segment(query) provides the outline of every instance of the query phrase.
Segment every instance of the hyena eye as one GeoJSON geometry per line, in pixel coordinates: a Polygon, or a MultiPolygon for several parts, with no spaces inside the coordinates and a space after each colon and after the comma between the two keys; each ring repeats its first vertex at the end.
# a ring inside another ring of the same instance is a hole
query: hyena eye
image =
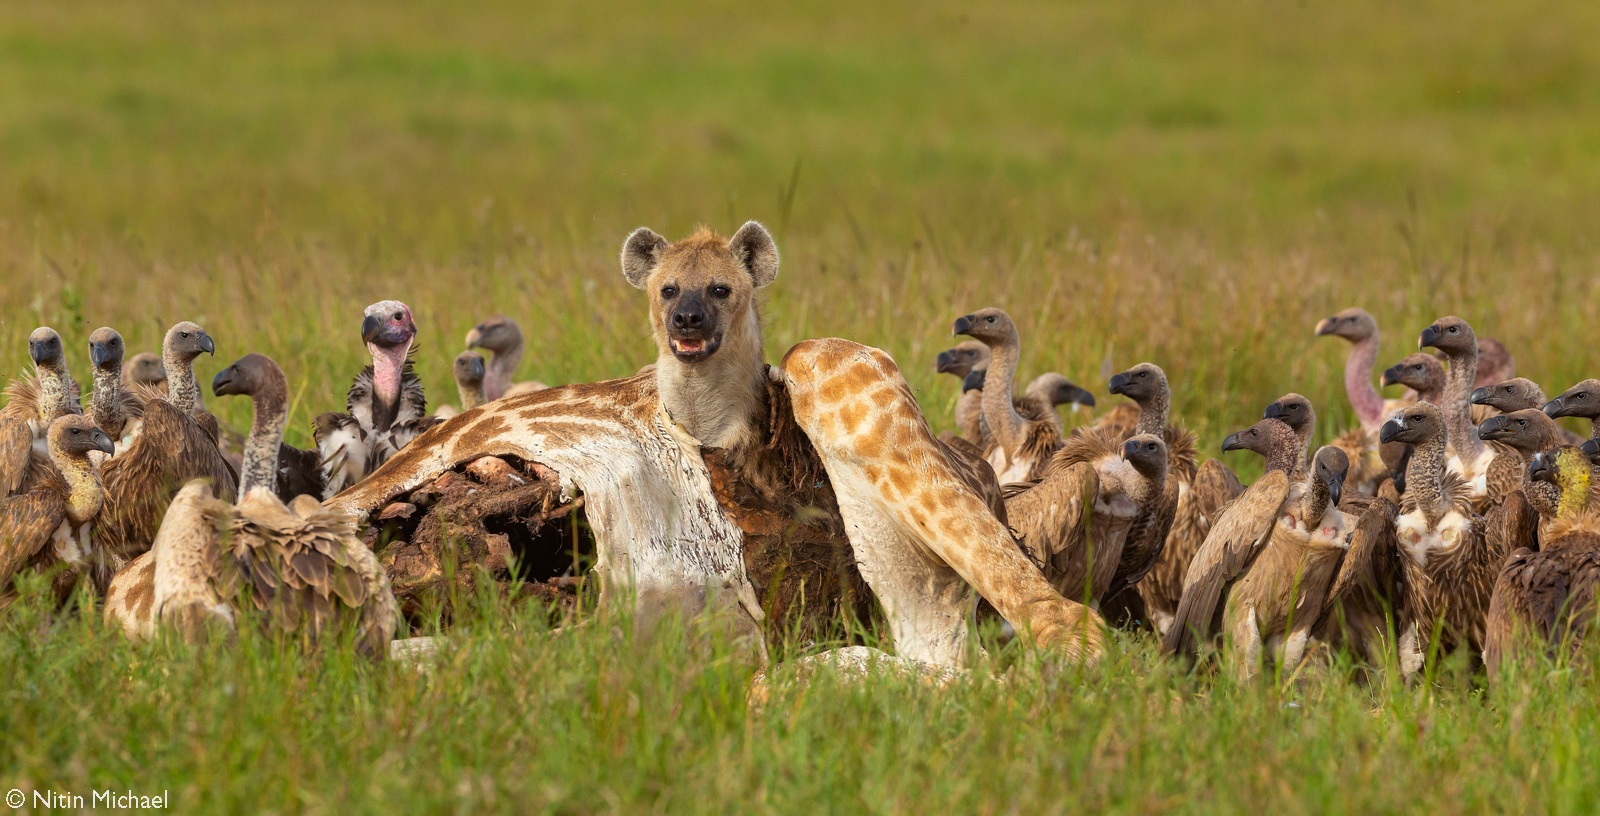
{"type": "Polygon", "coordinates": [[[731,295],[731,291],[729,287],[720,285],[712,287],[711,291],[714,296],[720,298],[726,298],[731,295]]]}
{"type": "Polygon", "coordinates": [[[661,289],[661,296],[665,299],[670,299],[676,296],[678,291],[676,287],[672,286],[666,286],[661,289]]]}

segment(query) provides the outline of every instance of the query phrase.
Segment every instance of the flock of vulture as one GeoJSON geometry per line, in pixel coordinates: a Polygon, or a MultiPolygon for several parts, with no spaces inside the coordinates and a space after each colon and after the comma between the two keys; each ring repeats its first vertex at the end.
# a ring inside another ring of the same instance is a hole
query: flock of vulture
{"type": "MultiPolygon", "coordinates": [[[[1293,668],[1319,643],[1373,666],[1392,659],[1410,674],[1431,654],[1464,650],[1494,675],[1517,650],[1574,649],[1595,617],[1600,553],[1600,379],[1581,382],[1552,400],[1532,381],[1516,377],[1510,353],[1457,317],[1445,317],[1422,331],[1417,352],[1381,372],[1381,385],[1405,387],[1404,397],[1386,400],[1374,386],[1380,332],[1371,314],[1352,308],[1320,322],[1314,333],[1350,342],[1344,386],[1360,425],[1314,450],[1316,413],[1308,398],[1289,392],[1267,406],[1261,421],[1222,440],[1221,451],[1253,451],[1265,461],[1265,475],[1248,488],[1217,458],[1201,460],[1198,440],[1170,415],[1171,389],[1162,368],[1146,362],[1110,378],[1110,392],[1130,400],[1069,431],[1056,407],[1095,405],[1093,396],[1060,374],[1043,374],[1015,397],[1020,341],[1016,324],[1000,309],[984,309],[956,320],[955,332],[973,338],[937,356],[937,369],[962,381],[954,433],[942,441],[989,462],[1002,486],[1006,519],[1020,546],[1061,595],[1088,603],[1114,625],[1155,631],[1167,653],[1213,652],[1237,676],[1252,677],[1268,662],[1293,668]],[[1589,417],[1594,438],[1579,438],[1556,424],[1560,417],[1589,417]]],[[[57,331],[40,327],[29,337],[34,373],[9,383],[0,429],[0,610],[16,598],[12,580],[22,571],[40,573],[63,604],[84,584],[103,600],[105,619],[134,638],[150,638],[162,626],[196,637],[233,629],[244,615],[309,646],[335,631],[354,631],[356,649],[382,657],[401,621],[385,570],[350,518],[323,505],[456,410],[446,406],[430,415],[410,357],[417,330],[408,306],[385,300],[366,308],[361,334],[373,361],[353,380],[344,412],[316,416],[314,451],[284,444],[289,389],[281,368],[262,354],[247,354],[215,377],[212,394],[249,396],[255,412],[248,436],[235,438],[206,410],[192,361],[216,347],[202,327],[183,321],[167,332],[160,353],[127,357],[119,333],[104,327],[88,336],[93,388],[85,409],[57,331]]],[[[473,328],[454,367],[462,411],[544,385],[513,380],[524,342],[514,321],[496,316],[473,328]]]]}

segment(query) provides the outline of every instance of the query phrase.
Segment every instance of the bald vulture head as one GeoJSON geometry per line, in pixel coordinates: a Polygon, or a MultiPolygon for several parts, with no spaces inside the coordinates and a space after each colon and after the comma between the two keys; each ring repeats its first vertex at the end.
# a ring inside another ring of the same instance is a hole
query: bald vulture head
{"type": "Polygon", "coordinates": [[[1154,363],[1144,362],[1111,377],[1108,387],[1111,393],[1128,397],[1138,403],[1143,404],[1167,392],[1168,386],[1164,371],[1154,363]]]}
{"type": "Polygon", "coordinates": [[[192,361],[202,353],[215,354],[215,343],[202,327],[192,322],[182,321],[171,327],[164,338],[163,349],[166,356],[186,362],[192,361]]]}
{"type": "Polygon", "coordinates": [[[122,366],[125,351],[123,339],[119,333],[110,327],[101,327],[91,334],[89,338],[90,359],[93,366],[97,371],[108,372],[118,372],[122,366]]]}
{"type": "Polygon", "coordinates": [[[1155,484],[1164,484],[1168,465],[1167,449],[1164,440],[1154,434],[1141,434],[1130,437],[1122,444],[1122,455],[1139,474],[1155,484]]]}
{"type": "Polygon", "coordinates": [[[1479,358],[1476,386],[1487,385],[1515,378],[1515,361],[1507,348],[1501,342],[1489,337],[1477,338],[1479,358]]]}
{"type": "Polygon", "coordinates": [[[1380,428],[1380,439],[1381,443],[1402,442],[1413,445],[1419,445],[1448,434],[1442,413],[1438,407],[1426,402],[1419,402],[1398,412],[1380,428]]]}
{"type": "Polygon", "coordinates": [[[37,367],[48,368],[59,368],[65,365],[63,341],[60,336],[54,329],[47,327],[38,327],[30,334],[29,341],[30,358],[37,367]]]}
{"type": "Polygon", "coordinates": [[[1595,418],[1600,417],[1600,379],[1587,379],[1576,384],[1543,406],[1543,411],[1552,418],[1572,417],[1595,418]]]}
{"type": "Polygon", "coordinates": [[[1283,396],[1267,406],[1263,414],[1263,418],[1278,419],[1288,426],[1299,436],[1303,434],[1308,435],[1315,429],[1315,413],[1310,401],[1305,397],[1296,393],[1291,393],[1283,396]]]}
{"type": "Polygon", "coordinates": [[[1377,336],[1378,328],[1375,318],[1365,310],[1360,308],[1348,308],[1318,322],[1315,329],[1315,336],[1336,336],[1353,343],[1359,342],[1377,336]]]}
{"type": "Polygon", "coordinates": [[[1559,427],[1554,420],[1536,408],[1528,408],[1489,418],[1479,425],[1477,431],[1480,439],[1502,443],[1525,455],[1529,455],[1559,445],[1561,440],[1559,427]]]}
{"type": "Polygon", "coordinates": [[[363,341],[369,345],[382,349],[408,348],[418,331],[408,305],[396,300],[385,300],[370,305],[365,309],[361,332],[363,341]]]}
{"type": "Polygon", "coordinates": [[[990,357],[989,347],[978,340],[968,340],[958,344],[953,348],[940,352],[936,358],[936,373],[952,375],[959,379],[965,379],[972,371],[986,368],[990,357]]]}
{"type": "Polygon", "coordinates": [[[1092,394],[1074,383],[1062,374],[1055,372],[1048,372],[1035,378],[1026,389],[1026,394],[1032,397],[1041,398],[1052,406],[1065,405],[1094,407],[1096,403],[1092,394]]]}
{"type": "Polygon", "coordinates": [[[217,374],[212,383],[213,393],[218,396],[240,395],[277,397],[279,401],[285,401],[287,394],[287,380],[280,367],[270,357],[257,353],[250,353],[217,374]]]}
{"type": "Polygon", "coordinates": [[[53,421],[48,430],[47,437],[50,450],[59,452],[73,458],[86,457],[89,451],[99,451],[109,455],[114,453],[114,447],[109,435],[96,426],[93,420],[89,416],[80,414],[66,414],[53,421]]]}
{"type": "Polygon", "coordinates": [[[479,353],[471,350],[462,352],[455,358],[453,372],[455,380],[459,387],[471,389],[481,388],[486,371],[484,357],[479,353]]]}
{"type": "Polygon", "coordinates": [[[164,384],[167,380],[167,374],[160,356],[151,352],[140,352],[125,361],[122,373],[124,385],[143,385],[152,387],[164,384]]]}
{"type": "Polygon", "coordinates": [[[1470,325],[1464,320],[1455,316],[1446,316],[1438,320],[1423,331],[1419,338],[1419,348],[1437,348],[1448,358],[1461,358],[1477,352],[1477,343],[1475,335],[1470,325]]]}
{"type": "Polygon", "coordinates": [[[1341,449],[1331,446],[1324,446],[1318,450],[1314,457],[1311,478],[1327,486],[1332,507],[1338,505],[1342,496],[1342,490],[1349,468],[1349,460],[1347,454],[1341,449]]]}
{"type": "Polygon", "coordinates": [[[1444,365],[1435,355],[1420,352],[1409,355],[1398,363],[1385,370],[1380,380],[1383,386],[1399,385],[1410,388],[1423,395],[1436,395],[1442,390],[1444,382],[1444,365]]]}
{"type": "Polygon", "coordinates": [[[1009,341],[1014,342],[1018,336],[1017,327],[1008,314],[1002,309],[992,307],[982,309],[959,318],[953,324],[953,334],[969,336],[992,347],[1009,341]]]}
{"type": "Polygon", "coordinates": [[[1537,384],[1525,378],[1514,378],[1476,389],[1472,392],[1470,400],[1472,404],[1488,405],[1504,413],[1510,413],[1526,409],[1539,409],[1547,402],[1544,392],[1537,384]]]}
{"type": "Polygon", "coordinates": [[[1226,437],[1222,444],[1222,451],[1249,450],[1265,457],[1268,471],[1277,470],[1292,472],[1299,459],[1298,441],[1293,430],[1279,419],[1263,419],[1250,427],[1226,437]]]}
{"type": "Polygon", "coordinates": [[[483,348],[496,354],[502,354],[523,345],[523,336],[516,321],[504,314],[491,316],[479,323],[466,334],[465,343],[467,349],[483,348]]]}

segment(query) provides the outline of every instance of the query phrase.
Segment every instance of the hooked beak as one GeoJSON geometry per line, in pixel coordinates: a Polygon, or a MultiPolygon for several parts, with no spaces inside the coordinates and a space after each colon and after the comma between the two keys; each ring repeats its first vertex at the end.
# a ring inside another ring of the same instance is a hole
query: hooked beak
{"type": "Polygon", "coordinates": [[[1590,461],[1593,466],[1600,467],[1600,439],[1591,439],[1583,443],[1580,449],[1583,453],[1590,461]]]}
{"type": "Polygon", "coordinates": [[[1497,415],[1486,420],[1477,428],[1477,434],[1479,439],[1492,441],[1504,438],[1510,435],[1510,431],[1506,417],[1497,415]]]}
{"type": "Polygon", "coordinates": [[[1332,333],[1335,318],[1330,317],[1323,319],[1316,324],[1314,336],[1319,337],[1327,335],[1332,333]]]}
{"type": "Polygon", "coordinates": [[[1381,443],[1387,443],[1395,440],[1395,439],[1404,428],[1398,419],[1390,419],[1383,424],[1380,429],[1379,436],[1381,443]]]}
{"type": "Polygon", "coordinates": [[[1528,472],[1530,480],[1555,483],[1557,470],[1551,457],[1544,452],[1535,455],[1530,463],[1528,472]]]}
{"type": "Polygon", "coordinates": [[[965,315],[955,320],[953,326],[953,335],[967,335],[971,330],[975,322],[973,315],[965,315]]]}
{"type": "Polygon", "coordinates": [[[1399,384],[1401,373],[1401,365],[1397,364],[1385,370],[1381,376],[1380,381],[1381,385],[1385,387],[1392,385],[1399,384]]]}
{"type": "Polygon", "coordinates": [[[44,356],[42,349],[42,344],[34,341],[30,341],[30,358],[36,366],[42,363],[44,356]]]}
{"type": "Polygon", "coordinates": [[[1226,437],[1223,441],[1221,449],[1224,452],[1228,452],[1243,449],[1239,433],[1234,433],[1226,437]]]}
{"type": "Polygon", "coordinates": [[[90,347],[90,357],[93,368],[102,368],[107,362],[111,361],[114,356],[106,343],[93,343],[90,347]]]}
{"type": "Polygon", "coordinates": [[[1563,397],[1558,397],[1544,404],[1541,410],[1547,415],[1553,418],[1560,418],[1566,415],[1563,412],[1565,407],[1563,397]]]}
{"type": "Polygon", "coordinates": [[[213,338],[207,334],[201,334],[199,337],[201,351],[214,356],[215,346],[213,338]]]}
{"type": "Polygon", "coordinates": [[[1086,390],[1080,387],[1073,386],[1065,390],[1067,392],[1063,395],[1067,398],[1059,401],[1065,404],[1069,404],[1093,408],[1096,404],[1094,396],[1086,390]]]}
{"type": "Polygon", "coordinates": [[[1341,500],[1343,487],[1346,476],[1344,473],[1332,473],[1328,479],[1328,486],[1330,494],[1331,505],[1337,507],[1341,500]]]}
{"type": "MultiPolygon", "coordinates": [[[[467,333],[465,341],[467,349],[480,348],[485,331],[482,326],[476,326],[467,333]]],[[[363,327],[365,339],[366,325],[364,321],[363,327]]]]}
{"type": "Polygon", "coordinates": [[[1263,414],[1263,418],[1271,418],[1282,419],[1285,415],[1281,401],[1275,401],[1267,406],[1263,414]]]}
{"type": "Polygon", "coordinates": [[[115,448],[110,436],[101,430],[97,429],[93,433],[92,440],[94,444],[94,449],[110,455],[115,454],[115,448]]]}
{"type": "Polygon", "coordinates": [[[367,315],[362,322],[361,335],[364,342],[369,343],[373,343],[380,329],[382,328],[383,322],[379,316],[375,315],[367,315]]]}
{"type": "Polygon", "coordinates": [[[972,371],[963,379],[962,388],[963,393],[970,391],[977,390],[981,391],[984,387],[986,379],[986,369],[976,369],[972,371]]]}
{"type": "Polygon", "coordinates": [[[1122,395],[1131,381],[1131,378],[1127,372],[1123,372],[1115,375],[1109,380],[1109,390],[1111,394],[1122,395]]]}
{"type": "MultiPolygon", "coordinates": [[[[957,366],[956,356],[950,351],[947,350],[938,354],[936,358],[936,373],[948,373],[957,366]]],[[[468,338],[470,347],[473,335],[469,334],[468,338]]]]}
{"type": "Polygon", "coordinates": [[[1492,386],[1486,386],[1475,389],[1470,396],[1470,403],[1476,405],[1482,405],[1487,404],[1493,392],[1492,386]]]}
{"type": "Polygon", "coordinates": [[[1419,339],[1419,348],[1425,348],[1434,346],[1442,333],[1439,325],[1431,325],[1422,332],[1419,339]]]}
{"type": "Polygon", "coordinates": [[[213,380],[212,387],[215,396],[224,396],[239,393],[236,389],[234,379],[236,367],[230,366],[217,374],[213,380]]]}

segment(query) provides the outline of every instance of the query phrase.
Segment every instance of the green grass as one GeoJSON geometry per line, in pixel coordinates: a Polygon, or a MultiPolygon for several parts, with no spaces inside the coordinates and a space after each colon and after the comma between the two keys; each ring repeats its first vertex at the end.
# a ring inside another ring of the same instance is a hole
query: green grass
{"type": "MultiPolygon", "coordinates": [[[[769,359],[804,337],[840,335],[885,348],[900,361],[935,425],[949,427],[956,386],[931,371],[955,317],[987,304],[1009,308],[1024,330],[1024,373],[1058,369],[1105,397],[1103,376],[1144,359],[1168,369],[1177,413],[1210,450],[1282,392],[1301,391],[1318,405],[1324,438],[1351,423],[1338,378],[1344,348],[1309,336],[1316,318],[1357,303],[1379,316],[1392,363],[1434,317],[1455,312],[1513,349],[1521,371],[1554,391],[1593,375],[1600,186],[1600,5],[1576,0],[1518,3],[1086,3],[686,4],[668,9],[634,0],[537,4],[98,2],[0,2],[0,371],[23,371],[27,331],[44,322],[65,334],[73,367],[86,379],[88,331],[112,324],[140,350],[180,318],[200,321],[219,341],[202,379],[251,350],[272,354],[293,380],[292,442],[305,443],[311,416],[336,407],[362,359],[360,307],[389,296],[410,302],[423,329],[417,357],[434,400],[453,398],[448,365],[473,322],[499,310],[521,319],[532,348],[522,373],[556,383],[624,375],[653,358],[641,295],[622,282],[616,257],[623,236],[642,223],[676,238],[703,221],[727,233],[753,217],[775,230],[785,262],[766,306],[769,359]]],[[[3,622],[0,785],[168,787],[184,810],[533,809],[584,811],[1018,810],[1593,811],[1594,678],[1564,671],[1490,702],[1457,675],[1417,688],[1316,679],[1282,692],[1177,678],[1140,642],[1090,676],[1045,683],[1027,666],[1005,686],[982,681],[937,693],[885,681],[863,689],[787,690],[761,715],[743,710],[744,669],[687,658],[669,642],[631,646],[599,633],[544,639],[533,622],[487,614],[451,661],[426,677],[331,659],[317,667],[259,645],[212,651],[128,646],[86,619],[18,613],[3,622]]],[[[217,399],[223,421],[244,427],[248,405],[217,399]]]]}

